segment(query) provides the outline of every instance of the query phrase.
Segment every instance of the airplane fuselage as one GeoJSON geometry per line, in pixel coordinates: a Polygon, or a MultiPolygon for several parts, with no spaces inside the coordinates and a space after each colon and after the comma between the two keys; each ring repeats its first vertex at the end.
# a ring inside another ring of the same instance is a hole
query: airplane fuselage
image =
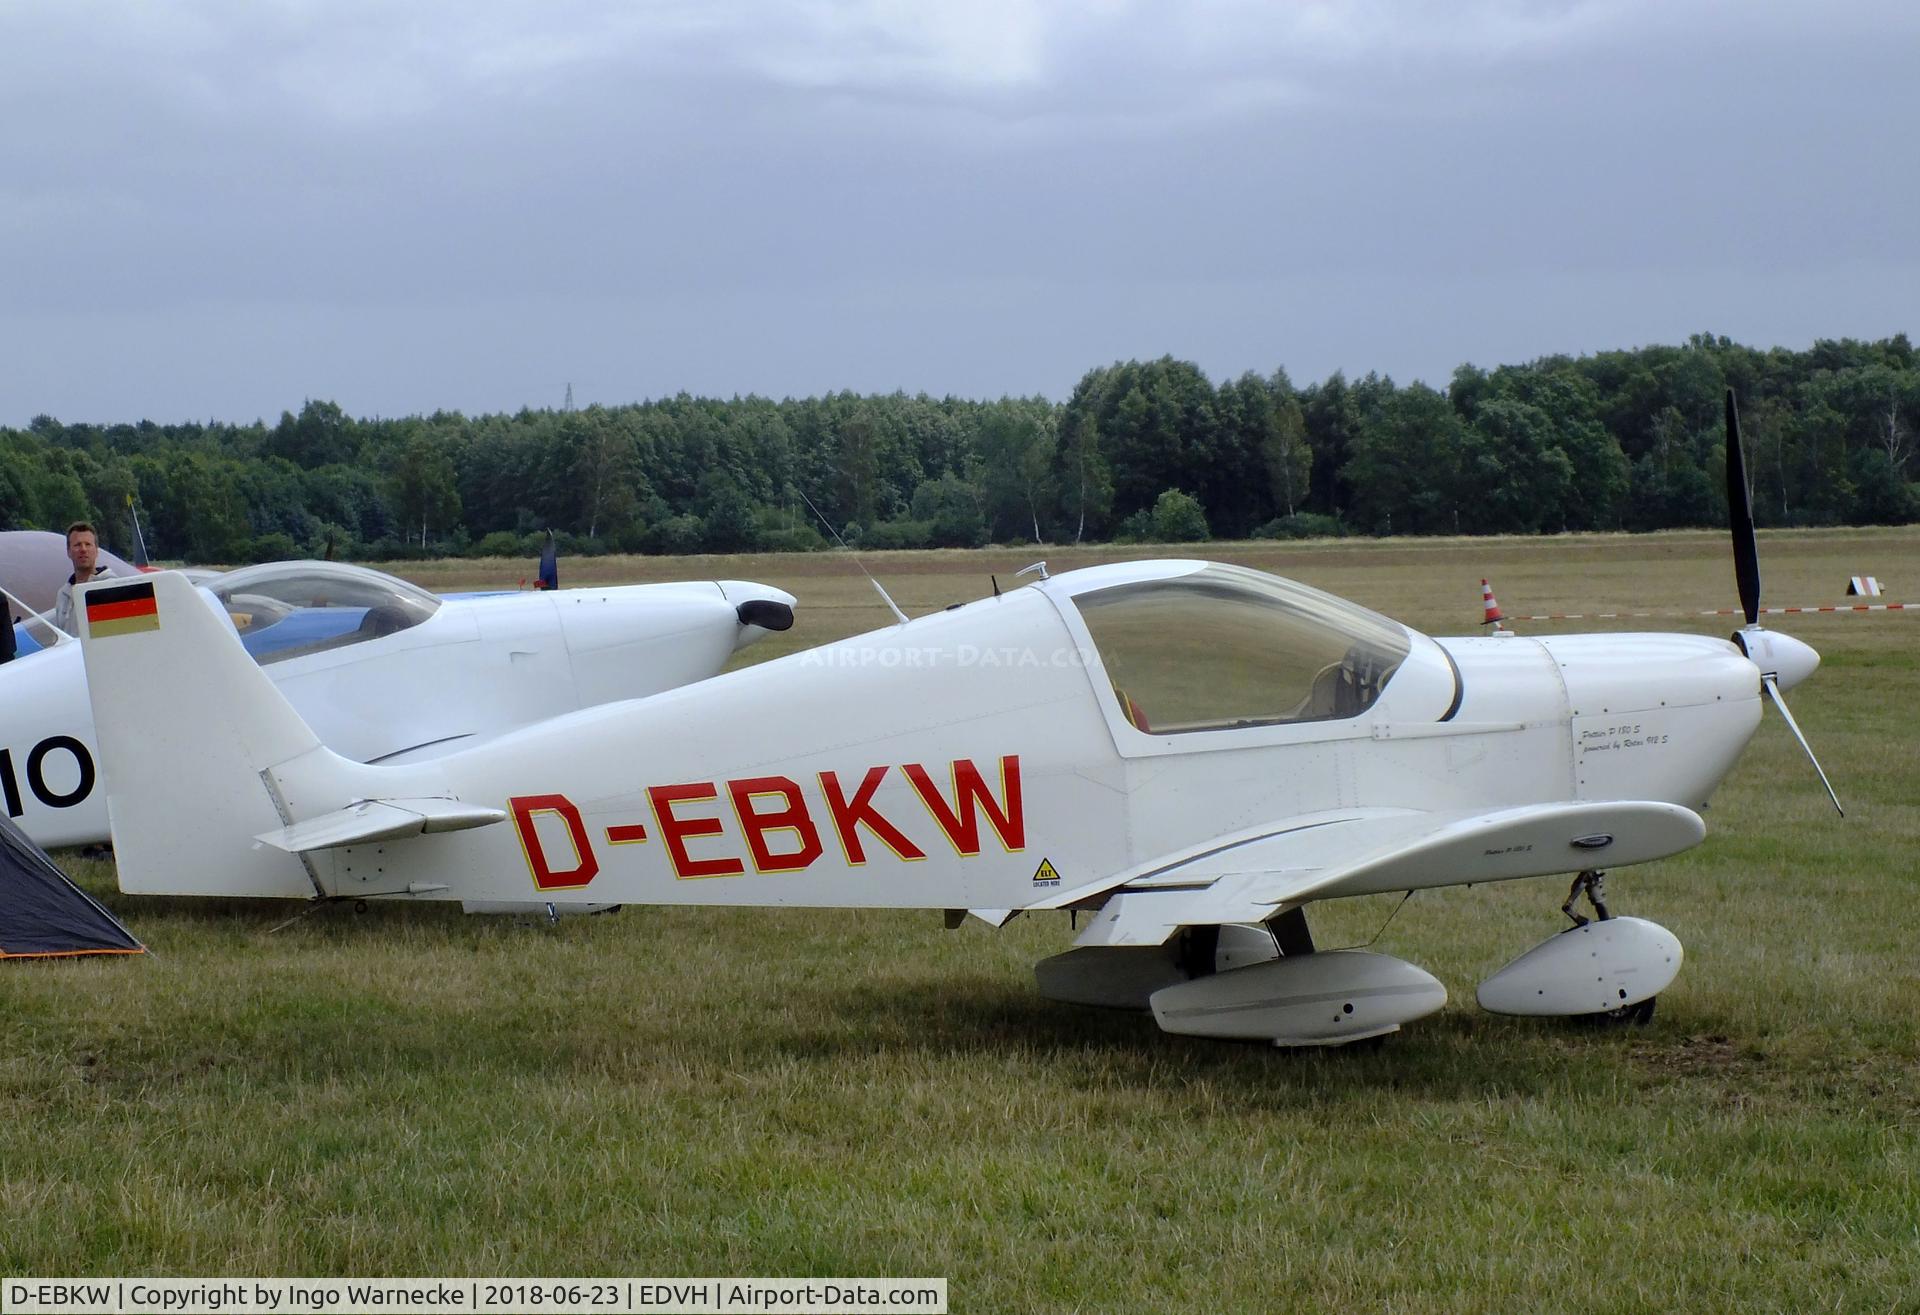
{"type": "MultiPolygon", "coordinates": [[[[1408,654],[1372,705],[1354,716],[1164,732],[1136,724],[1067,590],[1040,585],[631,703],[558,719],[345,791],[445,796],[505,809],[508,824],[306,855],[254,854],[275,866],[283,894],[459,894],[466,899],[822,906],[1018,908],[1272,819],[1358,808],[1472,809],[1561,801],[1642,799],[1699,807],[1736,759],[1760,718],[1757,669],[1724,640],[1666,635],[1431,640],[1408,631],[1408,654]]],[[[339,785],[296,759],[273,769],[290,807],[301,816],[349,804],[339,785]]]]}

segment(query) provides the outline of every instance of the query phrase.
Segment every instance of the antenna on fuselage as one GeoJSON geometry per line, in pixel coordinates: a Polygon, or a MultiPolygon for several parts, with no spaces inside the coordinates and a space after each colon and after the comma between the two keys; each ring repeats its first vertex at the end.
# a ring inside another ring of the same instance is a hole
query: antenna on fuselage
{"type": "Polygon", "coordinates": [[[143,571],[151,569],[151,563],[138,516],[137,505],[133,494],[129,492],[126,496],[126,504],[131,520],[133,538],[134,566],[143,571]]]}
{"type": "Polygon", "coordinates": [[[796,489],[809,507],[843,549],[847,551],[852,559],[869,581],[899,623],[904,624],[908,621],[907,617],[854,552],[834,526],[817,507],[803,489],[796,489]]]}

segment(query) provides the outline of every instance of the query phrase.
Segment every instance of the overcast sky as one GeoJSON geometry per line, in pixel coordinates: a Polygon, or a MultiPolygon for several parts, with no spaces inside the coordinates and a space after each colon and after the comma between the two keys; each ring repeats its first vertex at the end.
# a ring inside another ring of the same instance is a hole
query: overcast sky
{"type": "Polygon", "coordinates": [[[1195,361],[1215,379],[1284,366],[1297,383],[1373,370],[1443,386],[1454,367],[1673,341],[1707,330],[1760,346],[1913,332],[1920,299],[1920,6],[1894,0],[1347,3],[1079,0],[542,0],[538,3],[0,0],[0,423],[272,418],[313,396],[360,416],[558,406],[569,383],[580,406],[676,394],[804,396],[837,390],[1065,396],[1089,367],[1166,354],[1195,361]]]}

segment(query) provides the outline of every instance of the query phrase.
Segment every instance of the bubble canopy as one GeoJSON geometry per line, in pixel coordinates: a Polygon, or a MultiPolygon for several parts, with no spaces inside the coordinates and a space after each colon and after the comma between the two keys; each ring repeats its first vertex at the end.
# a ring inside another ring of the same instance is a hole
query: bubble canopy
{"type": "Polygon", "coordinates": [[[1359,605],[1290,580],[1241,567],[1211,564],[1186,574],[1129,582],[1083,592],[1073,596],[1128,722],[1141,731],[1159,735],[1352,718],[1369,710],[1411,650],[1406,628],[1359,605]]]}
{"type": "Polygon", "coordinates": [[[377,639],[416,626],[431,617],[441,604],[439,598],[399,578],[363,567],[324,561],[287,561],[248,567],[217,577],[205,587],[228,614],[249,653],[263,665],[377,639]]]}

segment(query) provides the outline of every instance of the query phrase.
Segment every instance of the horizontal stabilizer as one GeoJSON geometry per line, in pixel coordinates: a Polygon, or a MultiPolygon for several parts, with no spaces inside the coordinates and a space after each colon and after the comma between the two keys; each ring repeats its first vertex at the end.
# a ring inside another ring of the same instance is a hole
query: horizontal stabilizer
{"type": "Polygon", "coordinates": [[[469,829],[504,821],[507,813],[500,809],[475,806],[445,798],[364,800],[332,812],[256,836],[256,841],[296,854],[418,835],[469,829]]]}
{"type": "Polygon", "coordinates": [[[1705,823],[1689,809],[1655,800],[1540,804],[1479,813],[1432,813],[1368,810],[1215,845],[1187,857],[1174,856],[1125,877],[1076,941],[1076,945],[1159,945],[1184,926],[1266,921],[1289,907],[1314,900],[1617,867],[1666,857],[1692,847],[1705,837],[1705,823]]]}

